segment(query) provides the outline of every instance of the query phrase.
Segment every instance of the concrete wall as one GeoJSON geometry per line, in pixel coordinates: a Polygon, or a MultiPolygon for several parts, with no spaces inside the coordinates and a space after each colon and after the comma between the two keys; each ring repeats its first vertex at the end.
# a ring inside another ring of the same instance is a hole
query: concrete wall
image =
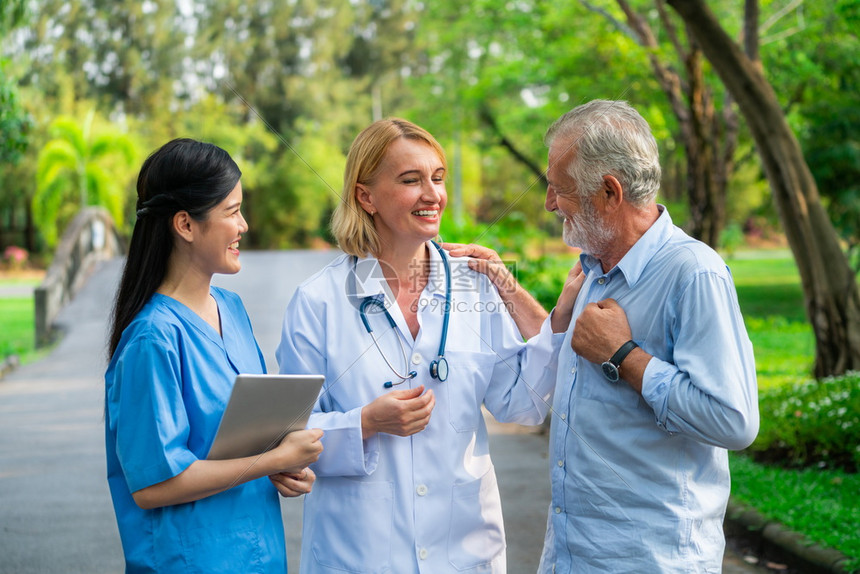
{"type": "Polygon", "coordinates": [[[99,207],[87,207],[78,214],[66,230],[57,249],[52,263],[47,272],[44,280],[35,290],[35,330],[37,347],[47,345],[52,339],[52,331],[53,323],[61,308],[73,298],[94,268],[96,263],[123,254],[125,250],[125,245],[107,211],[99,207]]]}

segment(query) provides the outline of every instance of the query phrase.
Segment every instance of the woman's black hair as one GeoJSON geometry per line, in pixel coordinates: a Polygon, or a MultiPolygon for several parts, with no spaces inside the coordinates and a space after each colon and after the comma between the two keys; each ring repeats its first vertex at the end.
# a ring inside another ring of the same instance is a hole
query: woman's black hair
{"type": "Polygon", "coordinates": [[[115,301],[112,318],[112,328],[109,341],[109,357],[113,356],[124,330],[152,296],[165,278],[169,259],[173,248],[172,219],[177,212],[185,211],[195,220],[204,221],[211,210],[228,196],[238,183],[241,173],[237,165],[226,151],[212,144],[182,138],[170,141],[151,154],[142,165],[137,183],[137,219],[133,229],[127,258],[115,301]]]}

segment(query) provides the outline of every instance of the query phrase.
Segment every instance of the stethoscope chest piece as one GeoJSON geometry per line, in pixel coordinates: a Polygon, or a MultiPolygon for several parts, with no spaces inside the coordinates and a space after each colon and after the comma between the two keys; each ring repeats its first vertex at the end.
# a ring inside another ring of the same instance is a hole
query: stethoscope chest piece
{"type": "Polygon", "coordinates": [[[448,361],[443,357],[440,358],[431,362],[430,367],[430,373],[432,378],[437,379],[441,382],[445,382],[447,380],[449,372],[448,361]]]}

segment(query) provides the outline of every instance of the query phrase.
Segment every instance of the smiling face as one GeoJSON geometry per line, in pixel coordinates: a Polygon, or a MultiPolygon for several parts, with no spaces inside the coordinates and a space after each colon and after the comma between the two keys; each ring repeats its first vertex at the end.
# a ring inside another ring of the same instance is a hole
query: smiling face
{"type": "Polygon", "coordinates": [[[243,233],[247,232],[248,226],[240,210],[243,198],[242,185],[239,181],[229,195],[210,211],[206,220],[197,222],[198,230],[194,238],[194,260],[205,273],[212,274],[216,273],[231,274],[238,272],[242,266],[239,260],[239,242],[243,233]]]}
{"type": "Polygon", "coordinates": [[[445,180],[446,173],[443,161],[431,146],[419,140],[399,138],[390,145],[372,181],[366,184],[356,184],[356,196],[361,207],[372,216],[382,249],[386,250],[395,245],[418,245],[438,235],[441,216],[447,203],[445,180]]]}
{"type": "Polygon", "coordinates": [[[574,150],[563,142],[553,142],[549,151],[547,177],[548,183],[545,207],[548,211],[555,212],[563,221],[563,239],[568,246],[581,248],[584,252],[599,258],[612,242],[613,238],[612,230],[606,223],[594,204],[594,195],[584,197],[580,195],[567,169],[573,159],[574,150]]]}

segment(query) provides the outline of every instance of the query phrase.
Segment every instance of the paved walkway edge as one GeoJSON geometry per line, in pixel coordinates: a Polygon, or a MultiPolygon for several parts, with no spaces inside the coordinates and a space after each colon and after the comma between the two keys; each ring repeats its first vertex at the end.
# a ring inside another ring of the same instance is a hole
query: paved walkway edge
{"type": "Polygon", "coordinates": [[[726,534],[747,542],[762,555],[770,556],[786,563],[793,568],[801,568],[810,574],[851,574],[859,571],[847,569],[848,557],[833,549],[809,543],[804,535],[791,531],[781,524],[767,519],[752,507],[740,503],[734,499],[730,499],[726,513],[724,527],[726,534]]]}
{"type": "Polygon", "coordinates": [[[10,373],[16,369],[20,365],[20,361],[18,355],[11,355],[3,359],[0,363],[0,381],[4,378],[6,374],[10,373]]]}

